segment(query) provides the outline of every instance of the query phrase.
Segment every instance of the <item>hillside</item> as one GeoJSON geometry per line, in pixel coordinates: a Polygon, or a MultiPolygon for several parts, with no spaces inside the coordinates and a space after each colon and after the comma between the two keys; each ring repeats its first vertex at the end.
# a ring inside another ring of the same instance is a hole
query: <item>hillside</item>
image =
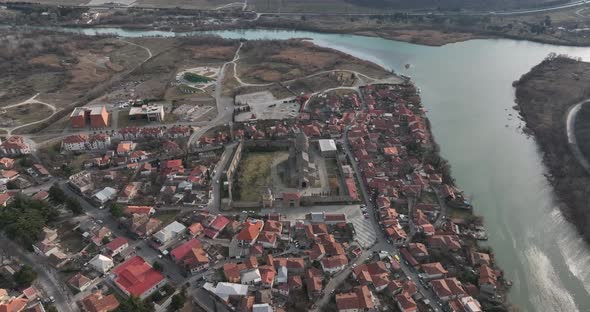
{"type": "MultiPolygon", "coordinates": [[[[574,104],[590,96],[590,63],[583,62],[562,56],[552,55],[545,60],[515,82],[517,103],[528,128],[532,131],[543,153],[543,159],[550,173],[550,180],[559,198],[564,204],[562,208],[569,220],[574,223],[586,240],[590,240],[590,212],[587,208],[590,195],[590,176],[578,162],[572,153],[568,144],[566,132],[566,116],[569,108],[574,104]]],[[[582,111],[578,116],[576,123],[580,128],[576,130],[578,142],[590,141],[590,133],[585,130],[588,124],[590,116],[587,112],[582,111]]],[[[581,148],[588,148],[584,144],[581,148]]]]}

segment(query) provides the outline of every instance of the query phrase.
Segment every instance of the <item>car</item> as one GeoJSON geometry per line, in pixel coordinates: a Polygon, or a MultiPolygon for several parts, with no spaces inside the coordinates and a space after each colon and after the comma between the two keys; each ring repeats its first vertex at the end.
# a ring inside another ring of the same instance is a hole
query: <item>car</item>
{"type": "Polygon", "coordinates": [[[249,213],[247,212],[249,211],[245,211],[245,210],[240,213],[245,214],[249,213]]]}
{"type": "Polygon", "coordinates": [[[55,299],[52,295],[51,297],[50,295],[49,300],[51,303],[55,303],[56,300],[55,299]]]}
{"type": "Polygon", "coordinates": [[[158,258],[161,259],[162,259],[163,256],[162,255],[158,255],[158,258]]]}
{"type": "Polygon", "coordinates": [[[365,219],[369,219],[369,217],[366,213],[364,216],[365,219]]]}

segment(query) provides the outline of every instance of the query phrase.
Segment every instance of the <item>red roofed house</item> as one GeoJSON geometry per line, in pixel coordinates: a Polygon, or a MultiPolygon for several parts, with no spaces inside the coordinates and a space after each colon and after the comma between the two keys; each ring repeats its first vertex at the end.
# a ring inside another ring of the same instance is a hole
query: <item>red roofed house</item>
{"type": "Polygon", "coordinates": [[[236,236],[237,241],[240,246],[251,246],[255,244],[257,240],[264,225],[264,221],[260,220],[251,219],[243,223],[243,227],[240,232],[236,236]]]}
{"type": "Polygon", "coordinates": [[[442,265],[440,262],[436,262],[432,263],[422,264],[421,267],[428,279],[438,279],[446,277],[447,271],[442,265]]]}
{"type": "Polygon", "coordinates": [[[152,294],[166,283],[166,279],[160,272],[156,270],[140,256],[136,256],[123,263],[114,269],[111,277],[117,287],[124,293],[129,296],[135,296],[142,300],[152,294]]]}
{"type": "Polygon", "coordinates": [[[17,136],[11,136],[0,144],[0,150],[3,154],[8,155],[19,155],[30,154],[31,152],[30,146],[24,141],[23,137],[17,136]]]}
{"type": "Polygon", "coordinates": [[[0,289],[3,293],[1,294],[4,296],[0,296],[0,312],[18,312],[23,311],[26,306],[28,302],[29,301],[25,298],[20,298],[12,297],[8,296],[8,295],[4,289],[0,289]],[[4,298],[8,298],[6,299],[4,301],[4,298]]]}
{"type": "Polygon", "coordinates": [[[344,269],[348,263],[348,258],[344,255],[338,255],[336,256],[328,257],[321,260],[321,265],[324,272],[332,274],[340,271],[344,269]]]}
{"type": "Polygon", "coordinates": [[[105,245],[105,249],[108,255],[112,257],[116,256],[117,255],[128,247],[129,247],[128,241],[126,238],[122,237],[118,237],[113,240],[105,245]]]}
{"type": "Polygon", "coordinates": [[[395,298],[397,302],[397,306],[401,312],[416,312],[417,310],[417,306],[414,300],[413,299],[407,292],[403,292],[403,293],[396,296],[395,298]]]}
{"type": "Polygon", "coordinates": [[[150,206],[127,206],[127,207],[124,211],[125,214],[129,214],[130,215],[134,214],[147,215],[151,215],[155,214],[155,210],[154,207],[150,206]]]}
{"type": "Polygon", "coordinates": [[[117,309],[119,305],[119,303],[115,296],[116,295],[111,294],[107,296],[103,296],[101,291],[96,291],[82,300],[82,306],[85,311],[90,312],[108,312],[113,311],[117,309]]]}
{"type": "Polygon", "coordinates": [[[344,311],[348,312],[357,311],[368,311],[374,309],[374,300],[373,295],[367,286],[359,286],[355,288],[351,292],[345,293],[336,294],[336,304],[339,311],[344,311]]]}

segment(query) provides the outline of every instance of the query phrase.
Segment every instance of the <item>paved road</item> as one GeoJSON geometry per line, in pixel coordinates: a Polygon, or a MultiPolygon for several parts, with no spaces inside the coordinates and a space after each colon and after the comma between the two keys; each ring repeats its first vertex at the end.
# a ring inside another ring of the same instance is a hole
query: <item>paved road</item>
{"type": "Polygon", "coordinates": [[[0,236],[0,243],[2,254],[15,256],[19,258],[19,260],[33,268],[38,274],[37,282],[41,285],[41,287],[49,296],[53,296],[55,300],[54,306],[61,312],[75,312],[80,311],[74,300],[70,300],[72,295],[68,288],[56,278],[56,271],[47,263],[46,259],[33,253],[24,250],[21,246],[6,238],[0,236]]]}
{"type": "Polygon", "coordinates": [[[90,204],[87,200],[76,193],[64,182],[59,184],[67,196],[73,197],[79,200],[87,215],[97,220],[102,220],[103,224],[109,228],[116,236],[128,238],[130,246],[136,248],[136,253],[150,263],[158,262],[161,263],[164,269],[163,272],[171,283],[175,285],[181,285],[185,279],[177,265],[168,257],[159,258],[159,253],[148,245],[145,240],[134,240],[129,238],[125,230],[119,229],[117,221],[111,215],[108,209],[99,209],[90,204]]]}

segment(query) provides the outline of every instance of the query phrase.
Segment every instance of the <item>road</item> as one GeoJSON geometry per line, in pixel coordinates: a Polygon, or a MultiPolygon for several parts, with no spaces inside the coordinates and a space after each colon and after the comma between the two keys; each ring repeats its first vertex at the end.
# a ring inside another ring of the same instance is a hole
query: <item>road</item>
{"type": "Polygon", "coordinates": [[[74,300],[70,300],[72,295],[65,285],[56,278],[56,271],[47,263],[46,258],[42,257],[30,252],[23,250],[22,247],[10,240],[2,236],[0,239],[0,244],[3,255],[12,255],[18,257],[20,261],[28,265],[34,269],[38,275],[36,282],[40,284],[41,288],[50,296],[54,297],[55,301],[54,305],[55,305],[59,312],[76,312],[80,310],[74,300]]]}
{"type": "MultiPolygon", "coordinates": [[[[369,213],[369,219],[376,232],[376,241],[371,247],[363,251],[363,253],[343,270],[334,276],[325,287],[324,294],[316,303],[315,311],[320,311],[332,298],[333,294],[351,272],[353,265],[362,263],[370,257],[377,251],[386,251],[392,254],[399,254],[399,249],[394,245],[388,243],[388,238],[381,229],[375,213],[369,213]]],[[[340,141],[344,151],[350,161],[352,168],[355,173],[360,190],[365,202],[365,204],[369,211],[376,212],[377,207],[373,204],[371,195],[362,179],[362,173],[352,153],[348,139],[348,133],[351,127],[356,122],[352,121],[344,130],[343,137],[340,141]]],[[[435,295],[431,290],[426,288],[421,284],[417,273],[414,268],[409,267],[403,260],[400,264],[402,270],[409,279],[415,282],[419,292],[424,296],[424,298],[429,300],[431,308],[437,312],[441,312],[442,310],[435,295]]],[[[359,95],[363,109],[366,110],[367,108],[363,97],[359,95]]]]}
{"type": "MultiPolygon", "coordinates": [[[[168,257],[159,258],[159,254],[156,250],[149,246],[145,240],[135,240],[129,239],[129,245],[136,249],[136,253],[150,263],[158,262],[162,264],[163,272],[171,283],[178,286],[183,284],[185,279],[177,265],[168,257]]],[[[119,225],[116,219],[110,215],[109,209],[99,209],[92,205],[84,198],[73,191],[67,184],[67,182],[60,182],[60,186],[67,196],[75,198],[79,200],[87,215],[97,220],[101,220],[104,226],[106,226],[118,237],[124,237],[129,238],[125,230],[119,228],[119,225]]]]}
{"type": "Polygon", "coordinates": [[[582,167],[590,174],[590,162],[584,156],[579,147],[575,133],[575,125],[576,117],[583,105],[590,102],[589,98],[574,105],[568,110],[566,122],[566,130],[567,134],[568,144],[572,152],[582,167]]]}

